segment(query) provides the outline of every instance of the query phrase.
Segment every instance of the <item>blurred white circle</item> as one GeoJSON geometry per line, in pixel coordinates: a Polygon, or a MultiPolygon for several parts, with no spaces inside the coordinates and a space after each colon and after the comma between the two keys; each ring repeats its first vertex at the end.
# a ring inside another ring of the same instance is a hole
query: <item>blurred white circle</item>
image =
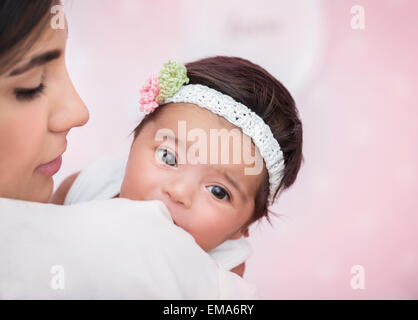
{"type": "Polygon", "coordinates": [[[323,10],[320,1],[290,0],[227,1],[219,0],[207,1],[185,0],[183,17],[184,31],[179,35],[181,56],[190,61],[201,58],[216,55],[238,56],[249,60],[263,67],[282,82],[292,92],[300,89],[311,80],[322,52],[324,41],[324,25],[323,10]]]}

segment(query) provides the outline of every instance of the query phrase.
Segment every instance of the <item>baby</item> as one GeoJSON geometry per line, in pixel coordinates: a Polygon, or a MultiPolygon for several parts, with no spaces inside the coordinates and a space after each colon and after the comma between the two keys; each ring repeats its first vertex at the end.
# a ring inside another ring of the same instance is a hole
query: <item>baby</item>
{"type": "Polygon", "coordinates": [[[277,199],[279,194],[294,183],[302,162],[302,125],[293,99],[284,86],[264,69],[259,66],[241,58],[216,56],[182,65],[173,61],[166,63],[157,76],[151,77],[141,90],[140,108],[146,115],[134,131],[134,139],[127,162],[108,159],[99,161],[66,179],[57,190],[52,200],[53,203],[70,204],[82,201],[120,197],[135,200],[161,200],[170,212],[174,224],[191,234],[198,245],[205,251],[221,266],[242,276],[242,265],[251,253],[247,239],[249,226],[264,217],[269,221],[269,208],[277,199]]]}

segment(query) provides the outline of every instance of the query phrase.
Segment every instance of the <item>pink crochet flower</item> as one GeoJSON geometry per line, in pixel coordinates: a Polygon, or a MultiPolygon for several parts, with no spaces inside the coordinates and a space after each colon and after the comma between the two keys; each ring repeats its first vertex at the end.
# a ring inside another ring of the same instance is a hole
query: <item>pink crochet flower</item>
{"type": "Polygon", "coordinates": [[[158,77],[159,76],[155,75],[150,77],[148,81],[144,84],[140,91],[140,97],[139,101],[140,105],[140,111],[145,113],[146,114],[152,113],[159,105],[158,100],[157,102],[157,97],[159,94],[159,82],[158,77]]]}

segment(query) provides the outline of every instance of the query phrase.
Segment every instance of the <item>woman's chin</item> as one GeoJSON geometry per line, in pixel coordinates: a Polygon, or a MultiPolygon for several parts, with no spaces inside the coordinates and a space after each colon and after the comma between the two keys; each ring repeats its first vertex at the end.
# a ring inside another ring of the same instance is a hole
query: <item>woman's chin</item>
{"type": "Polygon", "coordinates": [[[12,187],[5,191],[0,190],[0,197],[12,199],[16,200],[20,200],[33,202],[48,203],[52,195],[54,187],[54,182],[52,178],[47,179],[42,179],[42,181],[37,180],[35,184],[35,181],[28,182],[22,185],[16,185],[12,187]]]}
{"type": "Polygon", "coordinates": [[[30,201],[45,203],[49,202],[53,194],[54,186],[54,182],[52,178],[53,177],[49,177],[42,185],[37,188],[33,188],[31,189],[32,193],[33,194],[29,195],[30,201]]]}

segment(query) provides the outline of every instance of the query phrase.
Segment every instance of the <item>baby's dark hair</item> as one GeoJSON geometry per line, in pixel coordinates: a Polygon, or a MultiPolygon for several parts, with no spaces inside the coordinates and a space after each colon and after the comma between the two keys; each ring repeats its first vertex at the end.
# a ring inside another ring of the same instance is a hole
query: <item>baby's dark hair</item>
{"type": "MultiPolygon", "coordinates": [[[[285,166],[282,175],[282,179],[274,196],[280,194],[294,183],[303,161],[302,149],[303,137],[302,124],[294,100],[289,92],[282,84],[263,68],[247,60],[238,57],[216,56],[203,59],[185,64],[190,84],[199,84],[204,85],[230,96],[235,100],[245,105],[261,117],[270,128],[275,138],[279,143],[283,153],[285,166]]],[[[269,191],[268,175],[256,194],[254,211],[250,220],[245,224],[244,228],[264,217],[270,222],[268,212],[275,213],[267,208],[267,202],[269,191]]],[[[146,122],[157,116],[161,108],[157,108],[153,113],[146,115],[134,131],[134,140],[138,136],[146,122]]]]}

